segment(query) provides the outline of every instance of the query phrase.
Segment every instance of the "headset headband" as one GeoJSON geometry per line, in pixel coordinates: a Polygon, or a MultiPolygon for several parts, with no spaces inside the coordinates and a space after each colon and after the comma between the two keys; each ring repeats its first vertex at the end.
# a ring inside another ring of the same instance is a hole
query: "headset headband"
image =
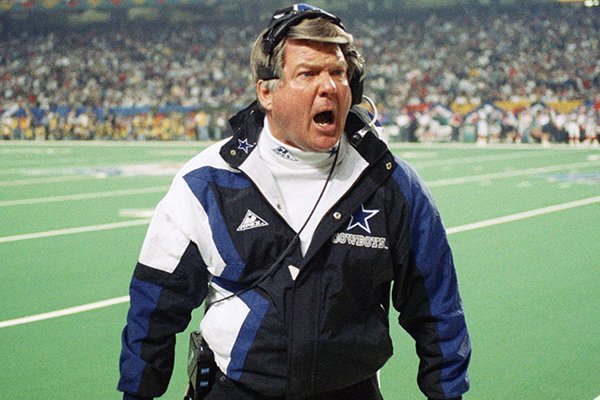
{"type": "Polygon", "coordinates": [[[303,20],[308,19],[324,18],[332,22],[345,31],[346,30],[342,23],[340,18],[319,8],[302,3],[276,10],[271,19],[262,41],[263,50],[268,57],[268,67],[259,68],[258,73],[259,78],[267,80],[278,78],[271,63],[271,58],[275,48],[286,36],[291,27],[297,25],[303,20]]]}

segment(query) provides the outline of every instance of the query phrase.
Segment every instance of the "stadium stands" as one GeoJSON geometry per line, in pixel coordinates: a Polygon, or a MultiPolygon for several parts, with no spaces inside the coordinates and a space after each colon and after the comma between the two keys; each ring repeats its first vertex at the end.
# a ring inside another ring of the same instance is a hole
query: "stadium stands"
{"type": "MultiPolygon", "coordinates": [[[[598,134],[600,99],[600,9],[547,4],[543,7],[426,12],[408,17],[391,16],[384,22],[371,18],[347,20],[367,59],[368,75],[365,93],[377,101],[381,120],[392,140],[537,141],[545,143],[568,141],[566,122],[576,120],[582,143],[598,134]]],[[[221,137],[228,115],[253,100],[254,94],[247,68],[250,45],[258,31],[255,25],[236,27],[217,21],[210,25],[149,26],[137,24],[86,28],[75,31],[61,30],[31,33],[24,27],[19,31],[6,32],[0,39],[0,134],[2,138],[143,139],[215,139],[221,137]]]]}

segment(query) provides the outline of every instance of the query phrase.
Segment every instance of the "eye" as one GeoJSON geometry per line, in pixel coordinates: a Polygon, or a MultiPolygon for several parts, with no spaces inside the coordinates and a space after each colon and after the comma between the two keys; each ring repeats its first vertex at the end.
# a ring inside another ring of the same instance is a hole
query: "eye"
{"type": "Polygon", "coordinates": [[[311,77],[316,75],[316,73],[314,71],[310,70],[302,70],[304,71],[300,71],[299,75],[303,77],[311,77]]]}
{"type": "Polygon", "coordinates": [[[331,76],[337,79],[345,79],[347,76],[347,70],[344,68],[337,68],[339,69],[335,69],[331,72],[331,76]]]}

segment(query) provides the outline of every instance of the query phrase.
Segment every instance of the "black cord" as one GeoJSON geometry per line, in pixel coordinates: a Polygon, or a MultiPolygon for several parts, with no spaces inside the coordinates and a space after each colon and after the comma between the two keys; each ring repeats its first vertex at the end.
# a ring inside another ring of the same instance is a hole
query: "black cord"
{"type": "Polygon", "coordinates": [[[258,278],[247,287],[221,299],[213,302],[206,306],[206,311],[211,306],[234,297],[237,297],[255,288],[278,268],[284,258],[288,256],[291,250],[297,243],[299,241],[300,235],[307,225],[317,208],[324,194],[327,187],[331,180],[338,158],[341,143],[341,141],[336,150],[333,162],[324,185],[312,209],[304,223],[285,249],[277,258],[275,262],[258,278]]]}

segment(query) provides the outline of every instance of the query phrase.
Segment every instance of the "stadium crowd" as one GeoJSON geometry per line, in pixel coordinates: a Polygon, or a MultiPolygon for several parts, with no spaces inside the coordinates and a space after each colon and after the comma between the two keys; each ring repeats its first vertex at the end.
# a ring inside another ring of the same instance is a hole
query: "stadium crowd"
{"type": "MultiPolygon", "coordinates": [[[[386,21],[345,18],[368,62],[368,74],[365,92],[378,103],[380,121],[388,130],[391,139],[420,141],[437,140],[521,141],[593,143],[598,134],[600,107],[600,10],[556,5],[502,10],[490,9],[393,17],[386,21]]],[[[32,34],[25,30],[0,37],[0,133],[2,138],[147,139],[213,139],[222,137],[227,115],[253,101],[254,93],[247,67],[251,42],[257,33],[251,23],[248,27],[216,22],[209,26],[140,26],[93,28],[75,31],[58,31],[32,34]]]]}

